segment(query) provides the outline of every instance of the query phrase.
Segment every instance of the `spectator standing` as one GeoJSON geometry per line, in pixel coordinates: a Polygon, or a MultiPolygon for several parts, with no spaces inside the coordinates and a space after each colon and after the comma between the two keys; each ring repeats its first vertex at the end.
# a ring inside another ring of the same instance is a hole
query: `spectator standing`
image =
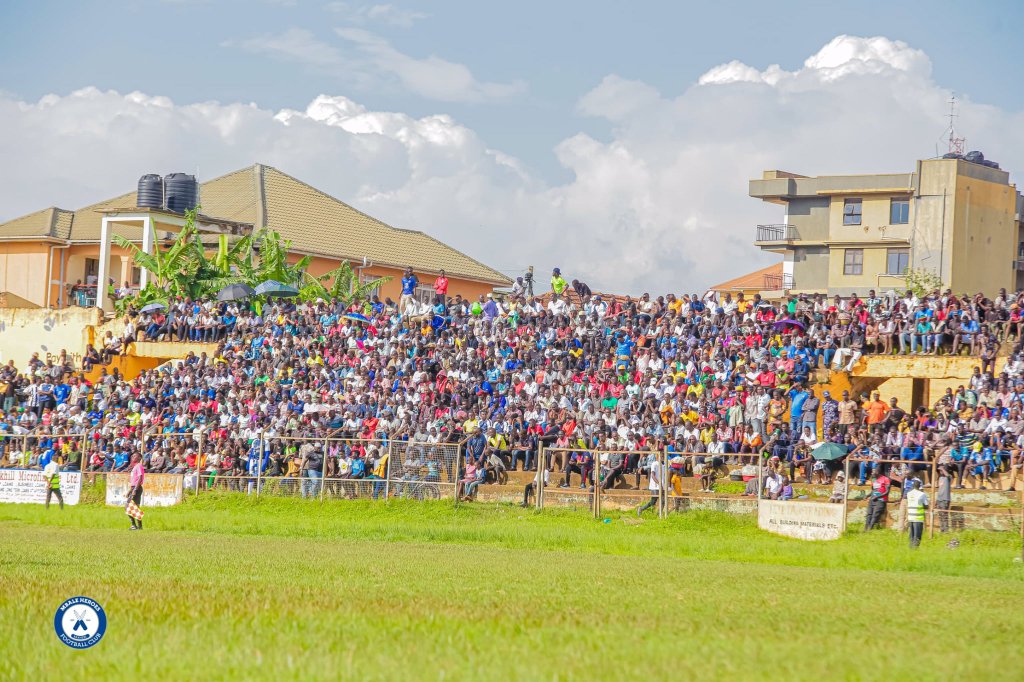
{"type": "Polygon", "coordinates": [[[920,544],[923,533],[925,511],[928,506],[928,496],[921,490],[922,482],[919,478],[913,478],[911,488],[906,495],[907,501],[907,519],[909,524],[910,548],[917,548],[920,544]]]}
{"type": "Polygon", "coordinates": [[[567,281],[562,276],[559,268],[555,267],[552,272],[551,283],[552,291],[556,294],[561,295],[569,285],[567,281]]]}
{"type": "Polygon", "coordinates": [[[60,486],[60,470],[58,464],[51,459],[43,469],[43,473],[46,489],[45,507],[47,510],[50,506],[51,496],[56,496],[59,502],[61,511],[64,507],[64,502],[60,486]]]}
{"type": "Polygon", "coordinates": [[[407,315],[407,307],[413,303],[414,299],[415,291],[418,285],[418,280],[410,267],[407,267],[401,281],[401,294],[399,302],[399,313],[402,315],[407,315]]]}
{"type": "Polygon", "coordinates": [[[444,270],[440,270],[439,276],[435,279],[433,287],[435,292],[435,304],[446,305],[447,299],[447,293],[449,285],[449,281],[444,270]]]}
{"type": "Polygon", "coordinates": [[[865,531],[872,530],[875,526],[882,525],[886,516],[887,506],[891,484],[890,480],[880,469],[876,469],[873,476],[872,489],[866,517],[865,531]]]}

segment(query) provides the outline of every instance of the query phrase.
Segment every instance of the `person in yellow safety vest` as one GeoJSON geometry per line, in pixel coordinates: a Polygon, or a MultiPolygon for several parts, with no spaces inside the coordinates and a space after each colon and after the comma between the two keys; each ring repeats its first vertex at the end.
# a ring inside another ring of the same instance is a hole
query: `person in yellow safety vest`
{"type": "Polygon", "coordinates": [[[925,517],[925,511],[928,506],[928,496],[921,490],[922,481],[915,477],[912,482],[912,488],[907,494],[907,520],[909,524],[910,548],[917,548],[920,544],[923,532],[925,517]]]}
{"type": "Polygon", "coordinates": [[[562,276],[559,268],[554,268],[552,273],[551,282],[551,287],[555,294],[561,295],[568,286],[568,283],[562,276]]]}
{"type": "Polygon", "coordinates": [[[52,496],[56,496],[59,502],[61,511],[64,507],[64,502],[60,486],[60,478],[59,467],[57,463],[51,460],[44,468],[43,474],[46,484],[45,508],[48,510],[52,496]]]}

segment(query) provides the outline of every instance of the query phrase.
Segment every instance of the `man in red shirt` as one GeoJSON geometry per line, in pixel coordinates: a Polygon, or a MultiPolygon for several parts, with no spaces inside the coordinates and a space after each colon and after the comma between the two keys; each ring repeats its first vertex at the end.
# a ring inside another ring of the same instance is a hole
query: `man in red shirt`
{"type": "Polygon", "coordinates": [[[865,526],[865,531],[872,530],[876,525],[883,526],[886,513],[888,498],[891,486],[891,481],[880,468],[875,470],[871,494],[867,511],[865,526]]]}
{"type": "Polygon", "coordinates": [[[444,270],[441,270],[433,285],[435,292],[435,304],[441,304],[445,306],[449,281],[444,270]]]}

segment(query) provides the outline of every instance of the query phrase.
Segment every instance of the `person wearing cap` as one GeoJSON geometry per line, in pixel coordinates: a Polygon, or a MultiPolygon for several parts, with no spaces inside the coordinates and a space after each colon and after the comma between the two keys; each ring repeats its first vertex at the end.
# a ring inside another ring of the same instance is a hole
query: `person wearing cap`
{"type": "Polygon", "coordinates": [[[551,285],[552,291],[556,294],[561,295],[570,284],[562,277],[560,269],[556,267],[552,270],[551,285]]]}
{"type": "Polygon", "coordinates": [[[907,507],[907,519],[909,526],[909,541],[911,549],[919,547],[923,534],[925,512],[929,503],[927,494],[923,492],[921,479],[913,478],[911,489],[906,493],[907,507]]]}

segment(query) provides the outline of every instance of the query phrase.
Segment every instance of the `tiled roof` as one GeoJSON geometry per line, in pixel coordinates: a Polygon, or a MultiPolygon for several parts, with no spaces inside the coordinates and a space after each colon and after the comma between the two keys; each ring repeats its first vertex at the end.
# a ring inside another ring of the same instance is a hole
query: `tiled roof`
{"type": "Polygon", "coordinates": [[[72,213],[55,207],[51,207],[12,220],[0,225],[0,238],[9,238],[30,237],[66,239],[69,233],[72,220],[72,213]]]}
{"type": "MultiPolygon", "coordinates": [[[[378,264],[403,268],[409,265],[419,272],[435,272],[443,268],[451,276],[480,280],[500,286],[512,283],[508,277],[422,232],[394,228],[270,166],[256,164],[200,184],[200,201],[203,214],[221,219],[270,227],[292,242],[293,249],[317,255],[361,261],[364,256],[378,264]]],[[[99,241],[103,210],[118,209],[130,210],[136,208],[136,192],[131,192],[72,212],[51,208],[0,224],[0,238],[22,236],[52,236],[77,242],[99,241]]],[[[140,228],[118,224],[114,232],[131,239],[141,240],[140,228]]]]}
{"type": "Polygon", "coordinates": [[[376,263],[401,267],[410,266],[419,271],[436,272],[442,268],[450,275],[467,277],[503,285],[512,283],[506,276],[422,232],[394,228],[272,167],[262,166],[262,179],[265,201],[265,224],[289,239],[297,250],[357,261],[365,257],[376,263]]]}
{"type": "Polygon", "coordinates": [[[781,277],[783,273],[783,264],[780,262],[775,264],[710,287],[708,288],[713,291],[731,291],[740,290],[761,289],[765,288],[765,276],[776,276],[781,277]]]}

